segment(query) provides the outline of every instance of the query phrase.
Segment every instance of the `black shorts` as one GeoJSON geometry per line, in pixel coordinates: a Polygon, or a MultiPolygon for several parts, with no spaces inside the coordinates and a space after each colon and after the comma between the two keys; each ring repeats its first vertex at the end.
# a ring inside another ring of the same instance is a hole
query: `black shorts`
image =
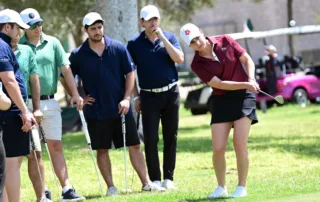
{"type": "MultiPolygon", "coordinates": [[[[89,134],[91,139],[91,145],[93,150],[104,149],[111,149],[112,141],[115,148],[119,148],[123,147],[123,139],[122,128],[121,117],[117,118],[110,118],[103,120],[91,119],[87,119],[88,127],[89,134]]],[[[126,146],[131,146],[140,144],[140,142],[137,131],[135,121],[132,115],[128,114],[125,119],[126,125],[126,146]]]]}
{"type": "Polygon", "coordinates": [[[17,116],[6,116],[1,117],[1,121],[3,133],[3,142],[5,149],[7,159],[9,157],[14,157],[25,156],[29,154],[31,150],[30,145],[30,131],[28,132],[23,132],[21,128],[22,128],[23,125],[21,117],[16,115],[17,116]]]}
{"type": "Polygon", "coordinates": [[[225,94],[221,95],[213,95],[211,100],[210,107],[210,111],[212,115],[211,124],[218,123],[228,122],[232,122],[240,119],[245,116],[251,119],[253,124],[257,123],[258,119],[256,113],[256,100],[255,95],[251,92],[247,90],[237,90],[233,91],[229,91],[225,94]]]}

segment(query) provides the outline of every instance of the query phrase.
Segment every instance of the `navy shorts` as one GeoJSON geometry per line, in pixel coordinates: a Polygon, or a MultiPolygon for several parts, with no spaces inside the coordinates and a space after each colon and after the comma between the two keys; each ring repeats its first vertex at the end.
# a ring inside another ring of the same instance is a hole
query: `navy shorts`
{"type": "Polygon", "coordinates": [[[7,158],[12,157],[26,156],[26,155],[30,154],[31,149],[30,146],[30,132],[23,132],[21,128],[23,126],[21,117],[17,115],[15,116],[5,116],[1,117],[1,121],[3,133],[3,143],[5,148],[6,156],[7,158]]]}
{"type": "MultiPolygon", "coordinates": [[[[93,150],[104,149],[112,149],[112,141],[115,148],[119,148],[123,147],[123,139],[122,128],[121,117],[118,118],[110,118],[103,120],[91,119],[87,119],[88,127],[89,134],[91,139],[91,145],[93,150]]],[[[140,145],[140,141],[138,135],[134,118],[132,114],[128,114],[125,116],[126,128],[126,146],[140,145]]]]}

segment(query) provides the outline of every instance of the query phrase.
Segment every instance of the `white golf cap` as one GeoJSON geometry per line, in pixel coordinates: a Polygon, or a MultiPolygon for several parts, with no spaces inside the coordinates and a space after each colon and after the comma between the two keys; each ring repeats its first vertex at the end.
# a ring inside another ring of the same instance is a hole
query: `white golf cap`
{"type": "Polygon", "coordinates": [[[89,12],[91,13],[86,14],[84,18],[83,19],[83,26],[87,25],[89,26],[93,24],[95,22],[99,20],[99,21],[103,21],[104,23],[104,21],[99,13],[93,12],[89,12]]]}
{"type": "Polygon", "coordinates": [[[196,25],[189,23],[187,24],[185,24],[180,30],[180,36],[187,45],[189,46],[191,41],[195,38],[200,36],[201,35],[201,31],[200,30],[196,25]]]}
{"type": "Polygon", "coordinates": [[[157,7],[153,5],[148,5],[144,7],[143,7],[140,12],[140,19],[142,19],[142,18],[147,21],[154,17],[158,17],[156,18],[160,19],[160,15],[159,11],[157,7]]]}
{"type": "Polygon", "coordinates": [[[40,15],[37,10],[36,10],[32,8],[27,8],[20,12],[20,15],[22,19],[26,24],[31,25],[32,25],[38,22],[43,22],[43,20],[40,16],[40,15]]]}
{"type": "Polygon", "coordinates": [[[28,25],[24,23],[19,14],[19,13],[13,10],[9,9],[5,9],[5,10],[0,11],[0,23],[15,23],[19,26],[24,29],[29,29],[29,27],[28,25]]]}

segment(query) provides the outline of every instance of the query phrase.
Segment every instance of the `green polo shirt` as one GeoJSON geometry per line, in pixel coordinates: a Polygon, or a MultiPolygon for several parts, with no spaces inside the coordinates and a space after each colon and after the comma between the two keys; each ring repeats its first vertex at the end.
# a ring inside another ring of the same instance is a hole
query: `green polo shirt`
{"type": "Polygon", "coordinates": [[[57,86],[61,71],[60,72],[60,68],[66,65],[70,64],[68,59],[62,46],[58,39],[52,36],[46,35],[42,33],[39,46],[35,46],[29,42],[25,33],[18,43],[28,45],[32,49],[36,56],[37,63],[40,82],[40,95],[54,95],[57,91],[57,86]]]}
{"type": "Polygon", "coordinates": [[[15,53],[17,59],[20,67],[20,72],[22,73],[24,80],[25,86],[26,86],[28,90],[27,89],[28,94],[26,95],[30,95],[31,93],[29,82],[30,76],[36,74],[38,74],[38,69],[35,57],[35,55],[30,47],[25,45],[18,44],[16,49],[14,53],[15,53]]]}

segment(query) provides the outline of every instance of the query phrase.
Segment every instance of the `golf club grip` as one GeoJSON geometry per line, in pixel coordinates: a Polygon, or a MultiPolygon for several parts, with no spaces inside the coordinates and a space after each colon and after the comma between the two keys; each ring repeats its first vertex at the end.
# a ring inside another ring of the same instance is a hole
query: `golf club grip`
{"type": "Polygon", "coordinates": [[[79,110],[79,113],[80,117],[83,127],[85,135],[88,145],[91,145],[91,141],[88,130],[86,120],[85,122],[85,118],[82,110],[79,110]]]}
{"type": "Polygon", "coordinates": [[[125,135],[126,132],[125,121],[125,116],[124,114],[121,118],[122,126],[122,131],[125,135]]]}

